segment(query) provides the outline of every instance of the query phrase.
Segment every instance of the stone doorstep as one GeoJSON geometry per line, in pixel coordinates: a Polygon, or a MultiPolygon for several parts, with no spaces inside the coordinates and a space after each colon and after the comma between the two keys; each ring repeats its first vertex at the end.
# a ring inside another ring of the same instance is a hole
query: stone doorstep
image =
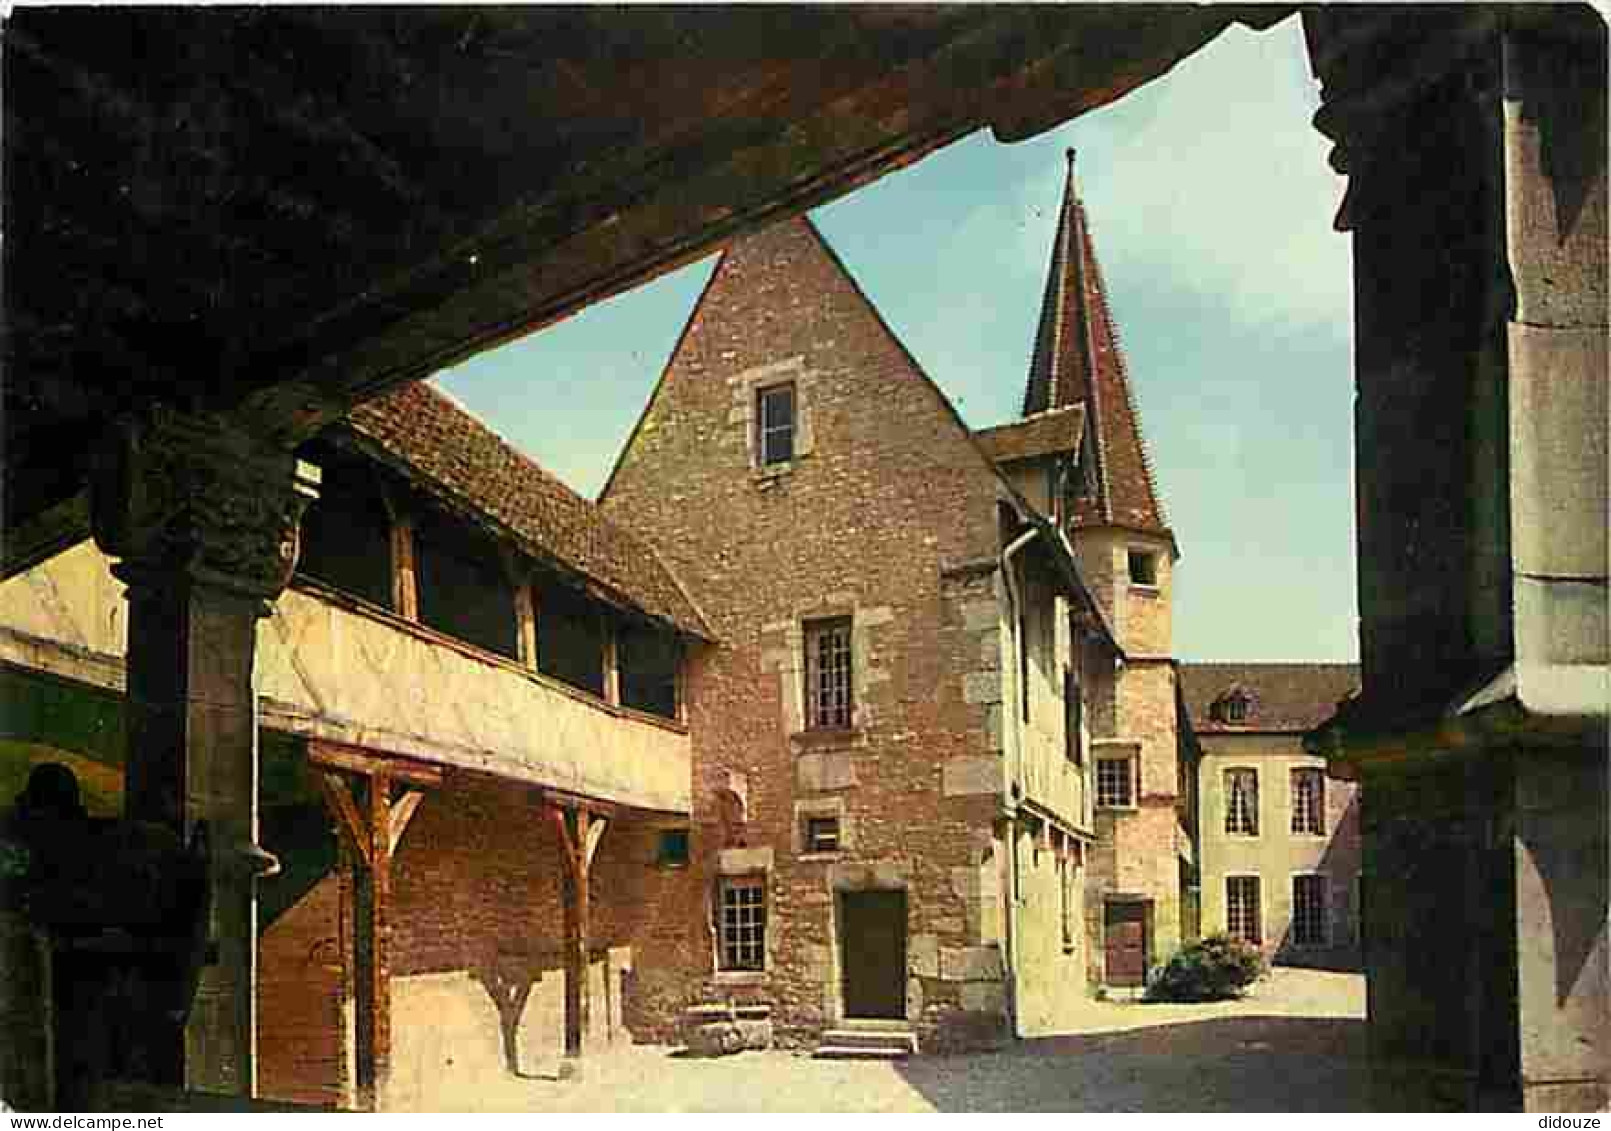
{"type": "Polygon", "coordinates": [[[822,1059],[902,1059],[918,1052],[917,1036],[909,1024],[900,1020],[860,1019],[845,1019],[838,1027],[824,1031],[813,1056],[822,1059]]]}

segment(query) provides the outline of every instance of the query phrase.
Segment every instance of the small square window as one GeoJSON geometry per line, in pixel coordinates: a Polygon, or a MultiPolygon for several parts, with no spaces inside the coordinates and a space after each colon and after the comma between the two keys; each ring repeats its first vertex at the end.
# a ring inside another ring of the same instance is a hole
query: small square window
{"type": "Polygon", "coordinates": [[[1113,808],[1129,808],[1134,806],[1132,758],[1098,758],[1096,762],[1096,803],[1098,807],[1113,808]]]}
{"type": "Polygon", "coordinates": [[[687,867],[689,860],[689,829],[668,829],[659,831],[656,858],[656,864],[661,867],[672,868],[687,867]]]}
{"type": "Polygon", "coordinates": [[[1158,584],[1158,575],[1157,554],[1149,551],[1132,549],[1128,553],[1128,566],[1130,582],[1135,585],[1156,588],[1158,584]]]}
{"type": "Polygon", "coordinates": [[[806,818],[803,839],[804,851],[808,853],[832,853],[840,851],[841,847],[840,821],[838,817],[828,816],[814,816],[806,818]]]}
{"type": "Polygon", "coordinates": [[[795,387],[792,383],[762,389],[757,392],[757,447],[760,465],[764,467],[791,461],[794,457],[796,421],[795,387]]]}

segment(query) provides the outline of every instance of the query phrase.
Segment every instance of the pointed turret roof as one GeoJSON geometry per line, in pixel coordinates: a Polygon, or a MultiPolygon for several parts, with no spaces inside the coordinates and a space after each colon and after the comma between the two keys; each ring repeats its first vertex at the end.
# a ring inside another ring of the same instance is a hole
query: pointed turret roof
{"type": "Polygon", "coordinates": [[[1075,526],[1115,525],[1172,536],[1156,488],[1118,338],[1109,308],[1083,202],[1079,198],[1074,168],[1074,150],[1069,150],[1066,182],[1023,403],[1023,416],[1083,404],[1094,493],[1077,501],[1071,516],[1075,526]]]}

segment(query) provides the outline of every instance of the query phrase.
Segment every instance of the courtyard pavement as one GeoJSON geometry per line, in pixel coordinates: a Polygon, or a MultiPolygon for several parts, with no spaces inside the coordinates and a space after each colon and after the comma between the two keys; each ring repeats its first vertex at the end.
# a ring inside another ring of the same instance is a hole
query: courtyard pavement
{"type": "Polygon", "coordinates": [[[586,1060],[581,1078],[560,1081],[505,1078],[459,1089],[446,1080],[428,1101],[432,1110],[499,1111],[629,1111],[634,1112],[1365,1111],[1364,1027],[1365,995],[1363,976],[1279,968],[1240,1001],[1190,1005],[1094,1002],[1069,1033],[1021,1041],[993,1052],[915,1057],[905,1062],[819,1061],[797,1052],[752,1052],[716,1059],[691,1059],[656,1045],[623,1048],[586,1060]]]}

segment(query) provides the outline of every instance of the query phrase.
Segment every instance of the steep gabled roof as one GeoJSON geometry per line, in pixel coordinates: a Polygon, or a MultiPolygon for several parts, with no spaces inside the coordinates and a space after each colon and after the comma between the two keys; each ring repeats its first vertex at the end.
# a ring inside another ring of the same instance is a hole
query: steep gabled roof
{"type": "Polygon", "coordinates": [[[837,252],[809,216],[803,214],[728,245],[688,317],[655,386],[617,457],[599,497],[606,507],[633,446],[638,443],[657,401],[663,396],[695,327],[710,317],[706,307],[734,264],[752,262],[770,271],[771,249],[782,239],[802,239],[849,290],[874,327],[900,355],[910,373],[930,393],[944,416],[952,422],[960,439],[977,455],[979,470],[1025,524],[1035,526],[1044,540],[1047,553],[1069,587],[1081,598],[1098,623],[1104,638],[1116,653],[1122,654],[1111,628],[1085,582],[1066,540],[1016,489],[997,461],[1016,457],[998,454],[1003,447],[1027,450],[1038,445],[1050,451],[1078,446],[1083,409],[1055,411],[1038,421],[1017,422],[981,433],[970,429],[952,402],[907,348],[837,252]]]}
{"type": "Polygon", "coordinates": [[[1069,149],[1067,176],[1023,402],[1024,417],[1075,405],[1084,405],[1095,492],[1075,504],[1072,515],[1074,526],[1115,525],[1169,535],[1169,529],[1157,492],[1115,325],[1112,319],[1083,203],[1079,197],[1074,172],[1074,151],[1069,149]]]}
{"type": "Polygon", "coordinates": [[[1183,698],[1194,730],[1201,733],[1307,732],[1334,714],[1337,704],[1358,690],[1361,678],[1357,663],[1262,663],[1181,663],[1178,668],[1183,698]],[[1249,700],[1249,711],[1244,723],[1230,723],[1216,716],[1214,705],[1237,691],[1249,700]]]}
{"type": "Polygon", "coordinates": [[[606,517],[598,506],[579,495],[497,435],[441,391],[419,381],[355,408],[344,422],[358,437],[371,441],[378,454],[432,494],[492,525],[537,559],[556,562],[603,586],[607,594],[683,631],[709,639],[714,636],[698,610],[661,558],[648,544],[606,517]]]}
{"type": "Polygon", "coordinates": [[[1085,411],[1083,405],[1074,405],[1050,410],[1020,420],[973,432],[975,442],[996,464],[1078,451],[1084,432],[1085,411]]]}

